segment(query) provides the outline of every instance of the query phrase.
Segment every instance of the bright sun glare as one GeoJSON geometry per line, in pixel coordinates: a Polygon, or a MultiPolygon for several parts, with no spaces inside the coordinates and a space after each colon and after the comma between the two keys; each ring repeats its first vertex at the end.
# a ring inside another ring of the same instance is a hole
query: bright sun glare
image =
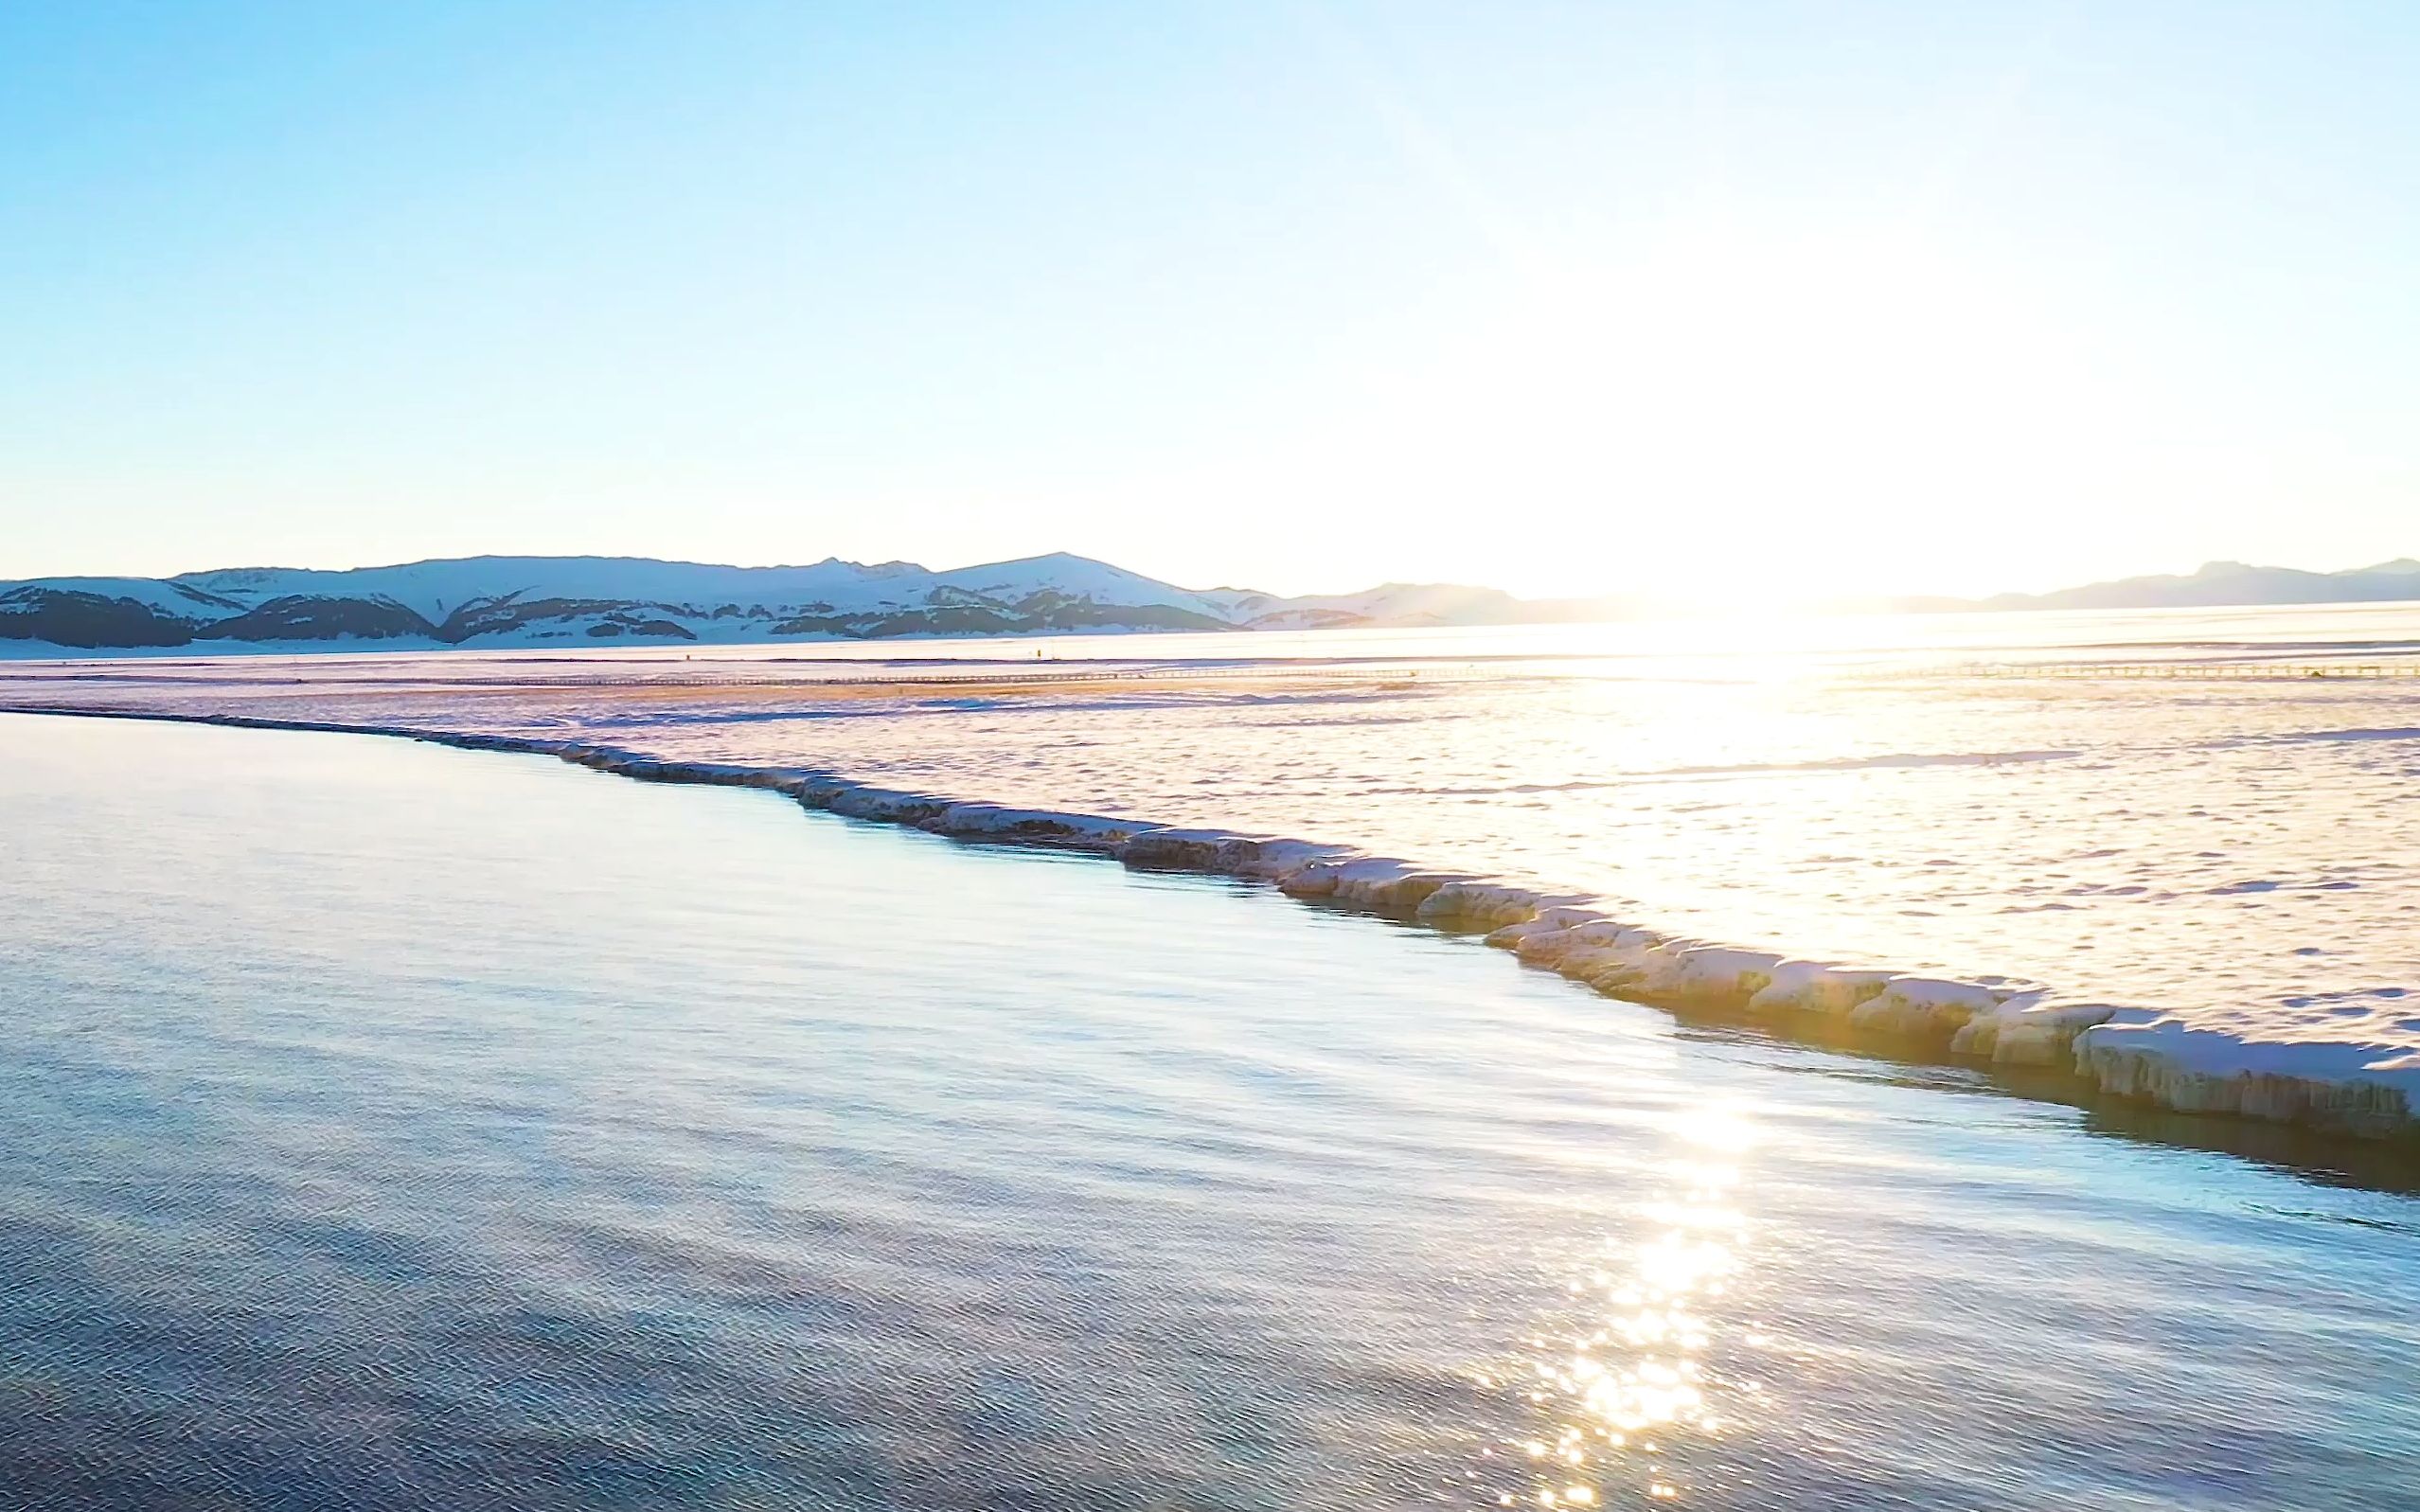
{"type": "Polygon", "coordinates": [[[1535,518],[1559,553],[1603,571],[1565,591],[1608,593],[1642,585],[1733,614],[1887,592],[1922,578],[1944,533],[1974,529],[2087,479],[2102,487],[2124,466],[2106,366],[2044,312],[2045,300],[2022,279],[1909,234],[1780,239],[1732,233],[1670,239],[1652,255],[1621,264],[1541,269],[1447,356],[1389,375],[1356,423],[1322,437],[1328,452],[1393,453],[1405,466],[1397,486],[1409,497],[1552,501],[1535,518]]]}

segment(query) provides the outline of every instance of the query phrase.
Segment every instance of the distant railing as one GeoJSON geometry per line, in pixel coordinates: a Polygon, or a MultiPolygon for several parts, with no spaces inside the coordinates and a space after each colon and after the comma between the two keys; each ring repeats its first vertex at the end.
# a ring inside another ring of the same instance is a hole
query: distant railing
{"type": "Polygon", "coordinates": [[[2100,661],[1974,663],[1956,669],[1966,675],[1999,678],[2048,678],[2118,680],[2133,679],[2250,681],[2420,679],[2420,656],[2403,661],[2333,662],[2288,661],[2180,661],[2126,663],[2100,661]]]}
{"type": "Polygon", "coordinates": [[[394,688],[526,689],[777,687],[809,690],[856,687],[1107,685],[1139,681],[1185,682],[1212,679],[1263,680],[1290,679],[1348,680],[1411,687],[1422,683],[1489,675],[1490,669],[1469,667],[1258,663],[1160,664],[1036,671],[1031,665],[1003,660],[995,668],[892,668],[874,675],[829,675],[811,673],[610,673],[594,675],[486,676],[240,676],[220,669],[209,674],[126,667],[36,674],[21,680],[41,683],[189,684],[227,688],[311,685],[335,694],[349,689],[394,688]]]}
{"type": "MultiPolygon", "coordinates": [[[[332,676],[263,667],[257,676],[240,663],[219,663],[205,672],[173,663],[66,668],[40,664],[0,665],[0,685],[201,685],[233,693],[245,688],[311,687],[328,692],[422,690],[791,689],[799,692],[967,687],[1105,686],[1141,683],[1167,685],[1215,681],[1354,684],[1393,692],[1440,685],[1586,678],[1653,681],[1682,674],[1664,665],[1607,658],[1525,657],[1429,658],[1095,662],[1076,666],[1013,661],[917,666],[877,663],[866,672],[845,671],[828,659],[815,667],[719,671],[701,664],[675,664],[680,670],[639,671],[623,664],[611,672],[515,675],[489,667],[453,676],[425,664],[394,672],[331,668],[332,676]]],[[[1809,659],[1808,671],[1824,676],[1915,681],[1951,679],[2209,682],[2420,681],[2420,653],[2406,657],[2344,659],[2004,660],[1950,663],[1921,657],[1877,666],[1809,659]]],[[[1725,681],[1726,665],[1717,656],[1692,669],[1688,681],[1725,681]]]]}
{"type": "MultiPolygon", "coordinates": [[[[952,685],[1050,685],[1241,677],[1301,676],[1313,669],[1260,666],[1168,666],[1037,672],[1008,662],[996,671],[900,669],[872,676],[823,676],[808,674],[683,675],[653,676],[633,674],[522,678],[398,680],[440,682],[445,686],[544,687],[791,687],[809,688],[952,685]]],[[[1385,675],[1370,668],[1319,668],[1320,675],[1374,678],[1385,675]]]]}

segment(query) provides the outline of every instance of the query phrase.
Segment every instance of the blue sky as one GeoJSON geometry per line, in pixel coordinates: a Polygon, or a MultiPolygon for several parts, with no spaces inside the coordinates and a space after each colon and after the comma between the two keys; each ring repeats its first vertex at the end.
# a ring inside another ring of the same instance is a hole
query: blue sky
{"type": "Polygon", "coordinates": [[[937,565],[1068,548],[1180,580],[1297,591],[1449,578],[1557,595],[1657,587],[1762,600],[1857,591],[2032,587],[2233,557],[2331,568],[2420,550],[2420,9],[2399,5],[837,4],[56,4],[0,7],[0,577],[271,563],[333,566],[484,551],[636,553],[747,561],[911,557],[937,565]]]}

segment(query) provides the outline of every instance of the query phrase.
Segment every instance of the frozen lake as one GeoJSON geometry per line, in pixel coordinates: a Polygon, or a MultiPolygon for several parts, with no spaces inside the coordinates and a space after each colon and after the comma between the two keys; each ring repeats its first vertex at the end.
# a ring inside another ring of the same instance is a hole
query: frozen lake
{"type": "Polygon", "coordinates": [[[1069,1509],[1571,1506],[2327,1509],[2406,1508],[2420,1435],[2420,1201],[2129,1133],[2104,1114],[1999,1094],[1970,1072],[1847,1058],[1613,1002],[1453,939],[1219,883],[861,827],[756,792],[638,786],[540,760],[348,737],[0,716],[0,1503],[26,1509],[906,1507],[1069,1509]]]}
{"type": "Polygon", "coordinates": [[[1895,969],[2037,981],[2064,998],[2140,1008],[2239,1038],[2364,1044],[2383,1062],[2420,1051],[2420,605],[1201,636],[1188,635],[543,652],[219,658],[0,667],[0,705],[63,705],[303,720],[593,742],[643,756],[812,771],[962,800],[1306,836],[1441,867],[1598,896],[1626,917],[1675,933],[1895,969]]]}

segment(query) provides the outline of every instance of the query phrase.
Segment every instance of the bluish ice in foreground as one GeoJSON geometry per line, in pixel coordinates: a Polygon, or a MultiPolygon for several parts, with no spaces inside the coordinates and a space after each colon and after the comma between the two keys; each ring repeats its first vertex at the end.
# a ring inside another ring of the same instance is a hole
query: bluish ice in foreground
{"type": "Polygon", "coordinates": [[[1993,1094],[1966,1073],[1860,1061],[1671,1022],[1455,941],[1211,883],[852,827],[761,793],[643,787],[544,762],[332,737],[1,717],[0,734],[0,1506],[50,1509],[1498,1506],[2384,1509],[2420,1505],[2420,1201],[2099,1130],[2076,1109],[1993,1094]]]}

